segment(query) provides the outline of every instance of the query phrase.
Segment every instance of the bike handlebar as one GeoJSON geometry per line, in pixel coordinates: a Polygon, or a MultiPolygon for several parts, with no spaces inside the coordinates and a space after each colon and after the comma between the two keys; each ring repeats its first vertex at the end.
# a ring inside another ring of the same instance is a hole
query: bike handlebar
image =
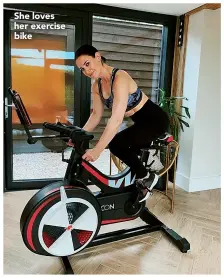
{"type": "Polygon", "coordinates": [[[88,142],[94,138],[94,137],[91,133],[87,132],[79,127],[75,126],[66,126],[59,122],[55,124],[46,122],[42,124],[44,127],[60,133],[60,135],[40,136],[32,136],[30,132],[29,127],[32,126],[32,123],[20,96],[15,90],[12,90],[9,86],[8,90],[9,94],[11,94],[14,105],[15,105],[17,114],[25,130],[28,137],[27,143],[31,144],[35,144],[38,140],[47,139],[61,138],[63,140],[70,138],[71,138],[73,144],[75,144],[76,149],[80,153],[84,152],[86,146],[87,148],[87,143],[85,142],[88,142]]]}
{"type": "Polygon", "coordinates": [[[49,122],[44,122],[43,125],[45,128],[58,132],[63,133],[68,136],[70,137],[72,132],[71,128],[70,130],[69,127],[65,126],[64,127],[61,123],[60,125],[56,123],[57,124],[47,123],[49,122]]]}
{"type": "Polygon", "coordinates": [[[75,126],[66,126],[62,124],[59,122],[55,124],[44,122],[43,125],[45,128],[50,129],[54,131],[59,132],[68,136],[71,138],[73,143],[82,142],[87,140],[88,141],[94,138],[94,136],[90,133],[84,130],[79,127],[75,126]]]}

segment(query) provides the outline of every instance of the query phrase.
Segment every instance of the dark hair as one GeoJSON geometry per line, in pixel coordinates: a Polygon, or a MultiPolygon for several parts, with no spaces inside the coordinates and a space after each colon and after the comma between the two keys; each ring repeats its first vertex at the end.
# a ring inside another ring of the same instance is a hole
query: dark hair
{"type": "MultiPolygon", "coordinates": [[[[86,55],[91,56],[95,58],[95,53],[99,51],[94,47],[90,45],[86,45],[88,44],[84,45],[83,44],[80,48],[79,47],[75,53],[75,60],[79,57],[83,55],[86,55]]],[[[102,63],[105,63],[106,62],[106,58],[102,56],[101,55],[101,59],[102,63]]]]}

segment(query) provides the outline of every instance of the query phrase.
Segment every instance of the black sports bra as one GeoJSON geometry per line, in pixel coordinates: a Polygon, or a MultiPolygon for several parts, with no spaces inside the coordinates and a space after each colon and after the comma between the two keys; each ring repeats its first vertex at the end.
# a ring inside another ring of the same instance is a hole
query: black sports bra
{"type": "MultiPolygon", "coordinates": [[[[104,104],[107,108],[111,109],[113,104],[113,100],[114,96],[112,88],[116,73],[119,69],[117,68],[113,68],[112,72],[111,81],[111,93],[110,97],[106,99],[104,98],[103,97],[102,89],[101,84],[101,80],[99,77],[98,82],[99,93],[104,104]]],[[[136,92],[133,93],[129,95],[128,100],[127,108],[126,111],[128,111],[130,110],[139,104],[142,98],[142,92],[138,87],[136,91],[136,92]]]]}

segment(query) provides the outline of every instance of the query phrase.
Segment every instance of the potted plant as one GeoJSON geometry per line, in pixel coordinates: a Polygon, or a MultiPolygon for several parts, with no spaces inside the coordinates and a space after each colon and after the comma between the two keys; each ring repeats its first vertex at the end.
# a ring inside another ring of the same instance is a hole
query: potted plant
{"type": "MultiPolygon", "coordinates": [[[[190,127],[186,119],[191,117],[190,116],[189,108],[185,106],[181,105],[180,106],[181,111],[182,109],[182,113],[178,112],[177,108],[180,103],[179,101],[184,100],[189,100],[185,97],[173,96],[167,96],[167,94],[165,90],[161,88],[158,88],[159,94],[159,98],[158,105],[168,114],[170,121],[169,133],[173,136],[174,140],[178,142],[179,138],[180,131],[181,129],[184,133],[184,128],[186,127],[190,127]]],[[[156,189],[161,190],[165,190],[166,188],[166,176],[164,175],[159,179],[158,183],[155,187],[156,189]]],[[[169,171],[170,182],[171,181],[173,180],[174,172],[173,167],[171,167],[169,171]]],[[[165,149],[160,151],[160,158],[162,162],[162,164],[165,158],[165,149]]]]}
{"type": "Polygon", "coordinates": [[[177,112],[177,107],[178,101],[183,100],[189,100],[185,97],[171,96],[166,96],[166,93],[164,89],[159,88],[159,101],[158,105],[168,114],[170,121],[170,129],[169,131],[172,136],[173,134],[174,140],[178,141],[179,140],[179,136],[180,128],[184,133],[184,126],[186,127],[190,127],[189,124],[182,118],[190,118],[189,108],[181,105],[180,107],[184,112],[181,114],[177,112]]]}

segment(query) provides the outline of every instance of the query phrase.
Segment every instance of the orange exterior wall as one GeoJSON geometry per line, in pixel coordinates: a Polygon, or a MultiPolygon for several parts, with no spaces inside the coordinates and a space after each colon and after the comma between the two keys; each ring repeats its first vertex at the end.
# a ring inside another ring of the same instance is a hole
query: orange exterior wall
{"type": "MultiPolygon", "coordinates": [[[[56,122],[56,116],[61,116],[61,122],[67,122],[66,118],[67,114],[67,109],[65,105],[65,73],[63,70],[55,69],[50,69],[50,64],[64,64],[64,59],[44,59],[44,67],[27,65],[17,63],[17,58],[27,59],[22,57],[11,57],[12,79],[12,88],[20,94],[28,113],[30,116],[32,123],[56,122]]],[[[12,35],[11,40],[11,48],[20,49],[26,49],[55,50],[59,50],[66,51],[65,41],[65,37],[55,36],[48,40],[47,41],[47,36],[43,36],[43,40],[41,37],[42,35],[30,40],[15,40],[12,35]]],[[[12,116],[12,121],[14,125],[20,122],[14,110],[12,116]]]]}

